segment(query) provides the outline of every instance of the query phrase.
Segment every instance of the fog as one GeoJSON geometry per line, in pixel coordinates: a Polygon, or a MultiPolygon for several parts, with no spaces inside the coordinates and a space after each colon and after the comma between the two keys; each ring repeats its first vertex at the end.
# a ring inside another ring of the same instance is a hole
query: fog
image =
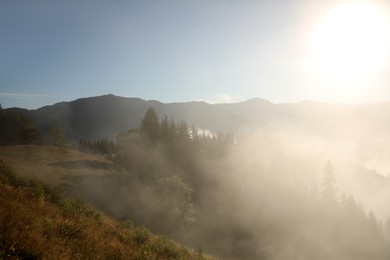
{"type": "MultiPolygon", "coordinates": [[[[205,252],[222,259],[388,259],[390,255],[387,222],[390,211],[388,205],[390,185],[387,175],[387,162],[390,154],[386,149],[390,144],[386,134],[377,134],[381,125],[370,125],[358,118],[346,122],[343,118],[323,117],[317,120],[303,120],[293,123],[281,120],[255,127],[242,126],[234,135],[216,134],[203,129],[195,136],[185,122],[176,123],[157,119],[150,120],[147,113],[139,128],[118,135],[116,151],[110,155],[112,160],[125,170],[126,174],[115,176],[80,176],[67,179],[74,184],[67,188],[74,195],[81,196],[96,207],[121,220],[130,220],[137,225],[144,225],[156,233],[161,234],[193,248],[201,246],[205,252]],[[170,136],[168,129],[175,129],[170,136]]],[[[307,118],[316,118],[315,114],[309,114],[307,118]]]]}

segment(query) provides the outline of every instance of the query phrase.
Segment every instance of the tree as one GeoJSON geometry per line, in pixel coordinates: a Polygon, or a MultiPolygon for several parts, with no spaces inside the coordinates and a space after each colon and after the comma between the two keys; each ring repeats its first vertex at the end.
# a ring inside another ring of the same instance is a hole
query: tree
{"type": "Polygon", "coordinates": [[[334,174],[333,169],[333,167],[330,161],[327,161],[324,168],[324,174],[322,180],[321,186],[322,190],[322,199],[329,202],[331,201],[333,202],[337,201],[337,188],[334,174]]]}
{"type": "Polygon", "coordinates": [[[175,123],[173,119],[172,118],[169,122],[168,131],[168,137],[170,142],[173,143],[177,138],[177,128],[175,123]]]}
{"type": "Polygon", "coordinates": [[[160,136],[160,125],[158,117],[155,110],[153,108],[149,108],[146,113],[141,123],[140,131],[141,135],[148,139],[150,141],[154,142],[158,141],[158,140],[160,136]]]}
{"type": "Polygon", "coordinates": [[[64,130],[57,126],[53,126],[50,130],[49,132],[49,136],[54,146],[58,147],[62,147],[65,143],[65,134],[64,130]]]}
{"type": "Polygon", "coordinates": [[[198,142],[200,137],[198,129],[193,124],[190,129],[191,139],[194,143],[198,142]]]}
{"type": "Polygon", "coordinates": [[[187,184],[183,182],[179,176],[173,175],[174,176],[164,177],[159,179],[158,184],[158,192],[160,213],[162,217],[168,228],[178,225],[179,227],[184,228],[195,221],[195,212],[193,208],[193,204],[191,203],[193,191],[187,184]]]}
{"type": "Polygon", "coordinates": [[[31,119],[21,112],[13,110],[6,110],[0,109],[0,145],[7,145],[30,144],[40,144],[42,140],[40,132],[33,126],[31,119]]]}
{"type": "Polygon", "coordinates": [[[181,121],[178,125],[177,129],[178,133],[178,141],[183,144],[188,144],[190,142],[191,138],[188,126],[186,122],[185,121],[181,121]]]}
{"type": "Polygon", "coordinates": [[[163,119],[161,121],[161,139],[163,142],[167,142],[170,141],[169,124],[168,118],[166,114],[163,119]]]}

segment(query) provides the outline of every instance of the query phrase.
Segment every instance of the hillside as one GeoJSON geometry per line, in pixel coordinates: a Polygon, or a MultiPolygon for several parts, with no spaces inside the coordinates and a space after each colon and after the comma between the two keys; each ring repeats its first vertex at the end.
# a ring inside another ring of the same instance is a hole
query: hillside
{"type": "Polygon", "coordinates": [[[4,146],[0,147],[0,157],[17,172],[21,177],[34,178],[49,184],[56,185],[63,184],[61,185],[69,184],[67,178],[74,176],[91,176],[122,175],[126,173],[110,161],[99,155],[90,154],[81,152],[76,149],[64,148],[60,149],[52,146],[24,145],[18,146],[4,146]]]}
{"type": "MultiPolygon", "coordinates": [[[[20,175],[27,176],[31,173],[45,182],[60,184],[69,192],[110,216],[123,221],[130,220],[136,226],[145,226],[154,233],[164,235],[192,248],[203,245],[198,249],[224,259],[389,259],[387,233],[373,212],[368,212],[348,193],[338,199],[335,179],[330,178],[330,195],[325,195],[322,189],[317,192],[308,190],[310,183],[316,176],[303,176],[317,168],[314,163],[312,170],[304,169],[300,162],[273,145],[272,140],[250,138],[247,143],[227,143],[204,139],[201,143],[188,142],[168,144],[157,143],[152,144],[143,139],[137,143],[121,143],[122,160],[115,160],[126,172],[101,156],[82,153],[72,148],[61,149],[45,146],[10,146],[1,148],[1,156],[4,161],[22,169],[20,175]],[[259,154],[271,156],[263,162],[258,157],[245,155],[256,150],[259,154]],[[270,165],[267,161],[274,161],[272,153],[278,153],[277,164],[270,165]],[[226,153],[215,153],[217,148],[223,148],[226,153]],[[30,170],[36,167],[42,170],[40,174],[30,170]]],[[[1,194],[3,203],[0,214],[1,241],[4,254],[14,254],[23,257],[53,258],[58,251],[62,258],[98,258],[151,259],[191,259],[191,254],[181,257],[172,243],[157,238],[142,228],[132,228],[133,224],[111,224],[120,230],[110,229],[106,235],[104,214],[92,210],[79,200],[70,199],[57,191],[38,182],[22,180],[3,167],[1,194]],[[110,238],[108,245],[101,245],[93,240],[100,237],[110,238]],[[136,249],[111,246],[117,240],[136,249]],[[141,257],[129,253],[137,254],[139,243],[147,256],[141,257]],[[52,252],[44,246],[52,242],[56,245],[52,252]],[[103,227],[103,231],[96,231],[94,222],[103,227]],[[38,251],[33,251],[33,245],[42,245],[38,251]],[[79,256],[80,246],[84,249],[79,256]],[[157,256],[161,251],[164,256],[157,256]]],[[[331,165],[328,172],[333,173],[331,165]]]]}
{"type": "Polygon", "coordinates": [[[143,227],[134,227],[131,222],[117,222],[101,213],[92,209],[82,201],[65,196],[59,191],[38,181],[32,181],[18,177],[1,159],[0,164],[0,222],[0,259],[12,258],[19,259],[35,258],[46,259],[199,259],[204,257],[200,254],[194,253],[161,237],[155,236],[143,227]]]}

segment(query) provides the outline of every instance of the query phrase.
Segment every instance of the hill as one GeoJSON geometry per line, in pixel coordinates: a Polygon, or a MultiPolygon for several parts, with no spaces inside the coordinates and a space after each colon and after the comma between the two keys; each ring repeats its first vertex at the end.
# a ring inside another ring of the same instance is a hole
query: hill
{"type": "Polygon", "coordinates": [[[16,110],[22,112],[32,119],[35,126],[46,136],[52,126],[58,126],[65,130],[68,140],[73,142],[77,142],[82,138],[86,138],[95,139],[107,137],[115,140],[118,133],[129,129],[138,127],[146,111],[150,107],[154,107],[161,119],[165,114],[177,121],[185,120],[192,124],[204,129],[209,129],[216,132],[226,130],[224,129],[236,130],[236,127],[245,123],[246,119],[204,102],[194,102],[165,104],[158,101],[147,101],[137,98],[125,98],[112,95],[106,95],[97,97],[83,98],[69,102],[63,102],[33,110],[13,108],[10,110],[16,110]]]}
{"type": "Polygon", "coordinates": [[[56,189],[37,181],[29,180],[18,176],[0,159],[0,207],[0,259],[13,258],[17,259],[21,258],[26,259],[36,258],[45,259],[198,259],[204,257],[200,254],[196,254],[161,237],[155,236],[143,227],[135,227],[129,222],[118,222],[91,208],[83,202],[66,196],[56,189]]]}
{"type": "Polygon", "coordinates": [[[46,136],[52,126],[58,126],[64,129],[69,141],[77,142],[82,138],[96,139],[108,137],[114,140],[119,132],[138,127],[147,109],[153,107],[161,119],[166,115],[178,122],[184,120],[190,125],[194,125],[202,129],[206,129],[212,132],[237,133],[248,130],[274,131],[275,130],[286,129],[333,138],[346,138],[354,141],[365,137],[369,134],[382,135],[390,132],[390,125],[385,122],[390,122],[390,103],[358,104],[329,104],[307,101],[298,103],[282,104],[274,104],[264,99],[256,98],[244,102],[227,104],[210,104],[203,102],[164,103],[153,100],[148,101],[137,98],[128,98],[111,95],[105,95],[96,97],[82,98],[69,102],[63,102],[33,110],[14,108],[10,109],[21,111],[31,118],[35,126],[46,136]]]}

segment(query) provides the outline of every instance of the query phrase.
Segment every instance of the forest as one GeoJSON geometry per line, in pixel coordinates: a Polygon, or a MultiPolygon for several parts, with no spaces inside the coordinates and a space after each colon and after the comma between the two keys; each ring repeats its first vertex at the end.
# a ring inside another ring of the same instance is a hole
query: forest
{"type": "Polygon", "coordinates": [[[191,246],[201,243],[206,251],[222,259],[389,259],[389,228],[378,219],[372,211],[367,212],[360,202],[355,200],[353,194],[347,194],[340,190],[337,180],[337,167],[325,157],[319,175],[303,175],[301,171],[306,171],[305,162],[289,156],[269,137],[250,134],[237,137],[227,134],[210,134],[182,121],[177,123],[166,116],[160,120],[152,107],[146,113],[139,128],[118,134],[115,146],[105,140],[91,141],[80,140],[80,148],[99,153],[107,153],[115,163],[127,170],[129,176],[113,179],[91,180],[87,178],[75,181],[85,183],[86,189],[73,192],[84,197],[91,203],[120,219],[129,219],[135,223],[145,225],[154,231],[191,246]]]}
{"type": "MultiPolygon", "coordinates": [[[[323,162],[316,175],[309,172],[318,166],[309,167],[310,159],[294,156],[293,146],[287,147],[278,140],[265,134],[245,133],[238,136],[225,133],[212,134],[195,126],[190,126],[184,121],[176,122],[165,115],[161,120],[152,106],[146,112],[139,127],[119,133],[115,141],[105,137],[95,140],[84,137],[76,144],[67,143],[65,131],[54,125],[46,139],[59,149],[77,149],[85,153],[99,154],[111,160],[124,174],[113,176],[68,176],[66,180],[75,185],[63,184],[61,188],[68,194],[83,199],[94,207],[121,221],[128,221],[137,226],[144,226],[154,232],[192,248],[201,248],[206,253],[221,259],[386,259],[390,257],[389,224],[376,217],[374,212],[366,209],[354,196],[343,191],[337,183],[338,170],[337,165],[327,158],[323,158],[323,162]]],[[[41,144],[43,139],[38,130],[34,128],[28,118],[18,114],[1,111],[1,144],[41,144]],[[14,139],[7,138],[12,132],[14,139]],[[16,140],[11,143],[6,140],[16,140]]]]}

